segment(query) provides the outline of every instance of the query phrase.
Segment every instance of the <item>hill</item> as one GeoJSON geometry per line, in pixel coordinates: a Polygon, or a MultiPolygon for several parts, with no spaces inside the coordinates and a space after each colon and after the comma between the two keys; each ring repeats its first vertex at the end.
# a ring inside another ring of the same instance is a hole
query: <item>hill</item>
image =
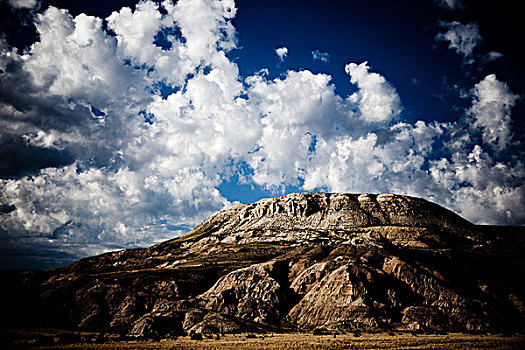
{"type": "Polygon", "coordinates": [[[3,271],[1,277],[6,282],[2,302],[2,328],[46,328],[116,333],[155,338],[181,334],[286,331],[291,330],[325,332],[338,331],[503,332],[524,331],[525,293],[522,283],[525,268],[522,252],[525,247],[523,227],[476,226],[448,210],[422,199],[398,195],[300,193],[230,207],[216,213],[187,234],[145,249],[130,249],[82,259],[66,267],[44,271],[3,271]]]}

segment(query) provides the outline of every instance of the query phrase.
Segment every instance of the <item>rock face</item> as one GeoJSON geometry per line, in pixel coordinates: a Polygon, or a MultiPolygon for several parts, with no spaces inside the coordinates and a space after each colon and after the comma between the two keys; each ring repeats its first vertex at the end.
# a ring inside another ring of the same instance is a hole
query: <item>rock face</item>
{"type": "Polygon", "coordinates": [[[278,323],[282,316],[281,311],[282,306],[285,296],[279,283],[273,276],[277,264],[274,260],[268,263],[257,264],[234,271],[219,279],[215,285],[197,298],[202,300],[201,306],[206,309],[210,309],[234,316],[252,320],[256,322],[271,323],[278,323]]]}
{"type": "Polygon", "coordinates": [[[120,251],[84,259],[63,268],[41,272],[26,272],[5,274],[17,292],[4,299],[4,308],[14,315],[21,310],[11,306],[21,302],[33,306],[26,311],[32,315],[16,322],[19,327],[39,326],[132,334],[136,336],[157,337],[180,334],[258,332],[298,329],[306,331],[314,329],[376,331],[385,330],[426,331],[524,331],[525,292],[521,284],[525,266],[521,251],[525,246],[522,228],[488,227],[475,226],[444,208],[421,199],[397,195],[300,193],[261,201],[247,205],[236,205],[220,211],[185,235],[149,248],[120,251]]]}
{"type": "Polygon", "coordinates": [[[452,238],[459,239],[475,239],[466,234],[476,235],[472,224],[443,208],[421,199],[390,194],[373,195],[369,194],[354,195],[348,194],[300,193],[277,198],[265,199],[250,205],[236,205],[219,212],[208,219],[191,232],[195,239],[202,237],[200,244],[193,246],[197,249],[218,243],[241,244],[259,242],[273,242],[298,244],[309,243],[332,244],[345,242],[357,236],[371,240],[384,238],[401,243],[423,244],[427,241],[442,243],[442,239],[452,238]],[[445,231],[447,235],[438,235],[445,231]]]}

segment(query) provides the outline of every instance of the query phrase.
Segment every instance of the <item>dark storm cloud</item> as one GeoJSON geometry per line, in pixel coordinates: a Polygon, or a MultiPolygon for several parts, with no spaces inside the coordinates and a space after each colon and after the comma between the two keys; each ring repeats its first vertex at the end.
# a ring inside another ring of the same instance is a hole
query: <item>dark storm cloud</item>
{"type": "Polygon", "coordinates": [[[20,60],[10,60],[0,75],[0,141],[0,177],[16,177],[28,174],[36,174],[41,169],[51,167],[58,167],[72,163],[77,159],[81,160],[88,158],[100,164],[106,163],[109,156],[105,154],[103,144],[88,151],[89,155],[85,155],[84,145],[76,143],[84,137],[88,138],[99,127],[93,121],[95,117],[88,107],[71,103],[62,97],[43,93],[49,86],[35,86],[28,72],[24,70],[20,60]],[[54,134],[62,134],[77,135],[71,142],[60,138],[45,141],[38,137],[43,134],[54,134]]]}

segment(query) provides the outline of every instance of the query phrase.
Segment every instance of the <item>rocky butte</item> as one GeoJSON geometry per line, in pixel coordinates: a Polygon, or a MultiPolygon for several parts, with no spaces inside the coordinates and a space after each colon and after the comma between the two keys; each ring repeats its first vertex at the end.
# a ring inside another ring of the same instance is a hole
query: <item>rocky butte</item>
{"type": "Polygon", "coordinates": [[[216,213],[187,234],[146,249],[128,249],[83,259],[65,267],[45,271],[3,272],[2,327],[31,329],[39,327],[104,332],[151,337],[190,334],[284,331],[357,331],[496,332],[523,332],[525,307],[523,281],[525,266],[523,256],[524,242],[523,227],[476,226],[440,206],[418,198],[391,194],[300,193],[230,207],[216,213]]]}

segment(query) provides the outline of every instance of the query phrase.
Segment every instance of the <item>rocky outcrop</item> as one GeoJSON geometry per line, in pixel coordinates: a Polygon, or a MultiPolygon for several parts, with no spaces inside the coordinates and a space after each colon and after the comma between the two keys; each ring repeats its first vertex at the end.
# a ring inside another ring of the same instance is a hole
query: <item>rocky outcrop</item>
{"type": "Polygon", "coordinates": [[[412,306],[405,308],[402,312],[402,322],[406,330],[414,331],[425,330],[443,331],[446,327],[447,323],[444,315],[434,308],[427,306],[412,306]]]}
{"type": "Polygon", "coordinates": [[[525,291],[519,281],[525,270],[521,252],[525,245],[523,230],[519,229],[475,226],[450,211],[421,199],[397,195],[302,193],[233,206],[220,211],[186,234],[146,249],[134,249],[109,253],[81,260],[64,268],[37,273],[8,274],[17,289],[8,299],[20,303],[16,295],[24,296],[31,307],[34,323],[20,323],[23,327],[40,326],[118,333],[141,337],[165,337],[183,334],[202,334],[275,331],[287,329],[341,331],[479,331],[524,330],[525,291]]]}
{"type": "Polygon", "coordinates": [[[371,330],[376,330],[387,321],[376,311],[385,306],[372,295],[369,285],[373,284],[382,277],[381,272],[353,262],[349,262],[344,264],[323,276],[316,272],[323,272],[327,268],[313,266],[313,270],[307,271],[293,282],[295,287],[304,285],[303,279],[309,280],[310,284],[308,291],[291,311],[288,316],[291,322],[295,323],[302,327],[313,328],[329,328],[335,325],[342,325],[346,328],[351,328],[371,330]],[[312,284],[311,276],[315,280],[312,284]],[[316,274],[315,278],[312,273],[316,274]]]}
{"type": "MultiPolygon", "coordinates": [[[[452,234],[467,232],[471,235],[458,235],[455,239],[474,239],[478,235],[472,230],[473,225],[448,210],[418,198],[388,194],[377,195],[360,194],[299,193],[278,198],[264,199],[251,205],[237,205],[223,210],[208,219],[187,236],[196,239],[203,237],[207,241],[200,241],[203,245],[211,243],[244,243],[258,241],[290,242],[294,241],[323,242],[343,240],[352,238],[351,233],[360,228],[380,226],[391,226],[404,228],[410,232],[415,232],[417,228],[428,228],[424,232],[429,233],[429,228],[436,232],[447,231],[452,234]]],[[[385,232],[382,236],[389,234],[385,232]]]]}
{"type": "Polygon", "coordinates": [[[283,304],[286,299],[284,288],[278,282],[279,267],[280,263],[275,261],[271,261],[263,264],[257,264],[241,269],[234,271],[219,279],[213,287],[205,293],[197,297],[200,301],[200,305],[206,309],[211,309],[226,314],[231,315],[256,322],[268,324],[279,324],[282,317],[286,315],[282,313],[283,304]]]}
{"type": "Polygon", "coordinates": [[[235,334],[248,331],[253,331],[254,329],[240,320],[221,313],[198,310],[194,310],[194,311],[187,313],[184,322],[184,329],[187,334],[223,334],[227,333],[231,334],[235,334]]]}

